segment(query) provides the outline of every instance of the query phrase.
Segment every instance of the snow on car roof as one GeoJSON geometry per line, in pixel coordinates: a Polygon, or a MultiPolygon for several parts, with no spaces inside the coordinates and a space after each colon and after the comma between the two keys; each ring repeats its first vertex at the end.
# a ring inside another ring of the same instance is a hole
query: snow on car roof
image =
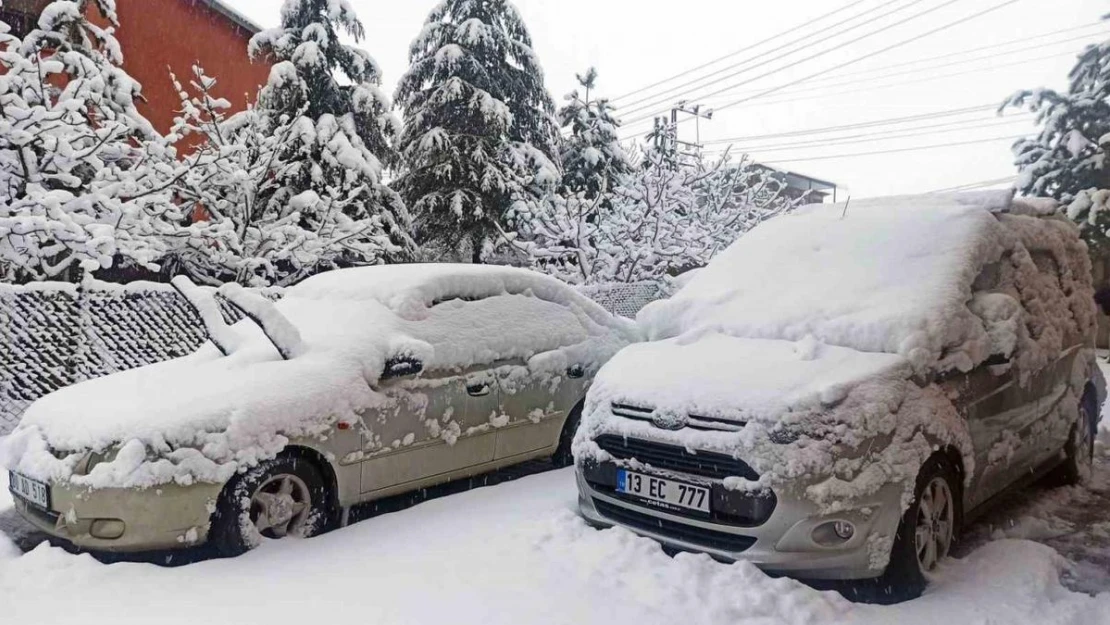
{"type": "MultiPolygon", "coordinates": [[[[1008,232],[994,214],[1011,211],[1011,191],[970,194],[912,196],[807,206],[792,214],[776,218],[756,227],[721,254],[671,299],[651,304],[638,317],[650,339],[704,335],[715,331],[739,337],[796,340],[812,335],[823,342],[864,351],[901,354],[919,366],[936,361],[945,347],[962,339],[971,314],[967,306],[971,285],[983,264],[1001,257],[1008,232]]],[[[1022,205],[1020,212],[1033,212],[1031,206],[1022,205]]]]}

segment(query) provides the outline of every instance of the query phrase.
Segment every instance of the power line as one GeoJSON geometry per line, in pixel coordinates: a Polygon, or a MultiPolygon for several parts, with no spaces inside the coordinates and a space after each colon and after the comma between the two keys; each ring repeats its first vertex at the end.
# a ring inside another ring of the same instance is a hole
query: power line
{"type": "MultiPolygon", "coordinates": [[[[866,75],[866,77],[856,78],[845,81],[835,82],[835,77],[815,80],[810,83],[814,88],[798,90],[786,90],[783,94],[803,94],[824,89],[871,82],[878,79],[897,77],[905,74],[904,70],[892,74],[878,75],[872,76],[871,74],[940,59],[951,55],[943,55],[943,57],[935,57],[931,59],[919,59],[900,64],[886,66],[853,73],[853,75],[866,75]],[[831,84],[822,84],[832,80],[831,84]]],[[[948,62],[928,67],[923,67],[915,71],[931,71],[961,65],[971,64],[1014,55],[1060,45],[1090,38],[1097,35],[1105,35],[1110,33],[1094,33],[1082,36],[1046,44],[979,57],[948,62]]],[[[1059,52],[1052,55],[1025,59],[1014,64],[1072,55],[1073,51],[1059,52]]],[[[989,70],[998,67],[1006,67],[1010,65],[998,65],[966,72],[989,70]]],[[[741,93],[753,93],[757,90],[750,90],[739,92],[733,92],[732,96],[741,93]]],[[[950,75],[963,75],[958,73],[950,75]]]]}
{"type": "MultiPolygon", "coordinates": [[[[1029,122],[1032,116],[1028,116],[1016,119],[996,120],[983,120],[977,119],[898,130],[888,130],[876,133],[853,135],[817,140],[762,146],[743,145],[736,149],[743,151],[759,151],[834,146],[892,140],[937,134],[997,127],[1011,125],[1018,122],[1029,122]],[[938,130],[945,127],[949,127],[945,130],[938,130]],[[950,127],[958,123],[958,127],[950,127]]],[[[715,144],[728,143],[727,141],[719,141],[715,144]]]]}
{"type": "MultiPolygon", "coordinates": [[[[841,36],[847,33],[920,3],[925,0],[910,0],[910,4],[905,4],[841,31],[825,35],[821,39],[813,40],[807,34],[749,58],[727,66],[709,74],[622,105],[627,113],[633,113],[657,106],[676,97],[680,97],[692,90],[680,91],[694,84],[693,90],[704,88],[745,73],[809,48],[815,45],[841,36]],[[762,63],[736,71],[716,80],[706,81],[736,68],[750,64],[768,55],[794,46],[799,43],[803,44],[802,48],[791,50],[767,60],[762,63]]],[[[826,27],[833,29],[883,8],[882,4],[826,27]]],[[[895,0],[900,3],[905,0],[895,0]]]]}
{"type": "Polygon", "coordinates": [[[915,115],[882,119],[843,125],[808,129],[760,135],[753,135],[734,137],[733,141],[746,141],[830,133],[840,131],[886,125],[901,122],[909,122],[961,115],[989,110],[995,110],[999,107],[996,102],[986,104],[915,115]]]}
{"type": "MultiPolygon", "coordinates": [[[[624,110],[622,114],[630,114],[653,108],[675,97],[689,95],[696,90],[706,88],[783,59],[803,50],[811,49],[813,43],[822,43],[912,7],[925,0],[912,0],[909,4],[898,6],[858,24],[854,25],[843,31],[831,34],[815,42],[805,42],[807,46],[799,50],[793,50],[780,54],[753,67],[738,70],[690,90],[656,99],[649,103],[624,110]]],[[[954,3],[959,0],[947,0],[941,4],[910,17],[867,33],[861,36],[760,75],[755,78],[740,82],[725,89],[706,94],[691,97],[697,99],[703,99],[774,74],[883,32],[888,29],[918,18],[954,3]]],[[[655,115],[656,110],[643,118],[649,118],[655,115]]],[[[874,11],[876,7],[868,11],[874,11]]]]}
{"type": "Polygon", "coordinates": [[[770,159],[774,162],[764,162],[763,164],[772,166],[778,163],[790,163],[829,160],[858,157],[922,151],[950,147],[962,146],[1022,138],[1029,135],[1010,135],[1012,136],[995,137],[975,140],[946,143],[885,150],[834,155],[826,155],[811,157],[770,159]]]}
{"type": "Polygon", "coordinates": [[[783,31],[733,52],[714,59],[696,67],[668,77],[650,85],[614,97],[610,100],[615,102],[660,86],[683,76],[699,71],[715,64],[776,40],[794,31],[802,29],[822,21],[827,18],[861,4],[868,0],[855,0],[855,1],[804,23],[783,31]]]}
{"type": "MultiPolygon", "coordinates": [[[[703,99],[724,93],[774,74],[796,66],[800,64],[843,48],[880,33],[922,17],[954,3],[959,0],[948,0],[940,4],[886,26],[879,30],[872,31],[836,46],[828,50],[824,50],[768,72],[710,93],[700,95],[697,99],[703,99]]],[[[849,62],[841,64],[831,69],[837,69],[865,59],[906,44],[943,29],[943,28],[927,32],[923,35],[909,39],[849,62]]],[[[831,70],[824,70],[816,74],[810,75],[802,79],[790,82],[747,99],[763,96],[804,81],[831,70]]],[[[718,111],[727,108],[748,100],[746,99],[714,109],[718,111]]],[[[1017,2],[1019,0],[1007,0],[1005,4],[1017,2]]],[[[628,123],[634,123],[642,120],[638,119],[628,123]]]]}
{"type": "MultiPolygon", "coordinates": [[[[987,72],[1009,67],[1022,66],[1035,62],[1061,58],[1072,55],[1069,53],[1057,53],[1050,55],[1019,60],[1011,63],[998,64],[987,67],[955,72],[946,73],[933,76],[916,76],[911,79],[889,83],[879,84],[836,91],[825,91],[821,89],[811,89],[795,91],[789,91],[781,95],[790,97],[782,97],[761,101],[749,106],[760,106],[789,103],[807,100],[885,89],[907,85],[913,85],[950,78],[987,72]]],[[[859,81],[866,84],[872,81],[859,81]]]]}
{"type": "MultiPolygon", "coordinates": [[[[916,36],[899,42],[857,58],[837,65],[825,72],[848,66],[889,51],[920,40],[937,33],[967,22],[1015,3],[1020,0],[1005,0],[1005,1],[960,19],[938,27],[916,36]]],[[[759,94],[741,99],[716,108],[715,113],[755,99],[759,98],[803,82],[819,75],[819,72],[769,89],[759,94]]]]}

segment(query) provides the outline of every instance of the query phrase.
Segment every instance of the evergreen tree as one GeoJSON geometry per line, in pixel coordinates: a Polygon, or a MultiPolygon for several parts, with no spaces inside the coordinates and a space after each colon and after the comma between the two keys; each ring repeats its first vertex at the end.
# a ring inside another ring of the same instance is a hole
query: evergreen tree
{"type": "Polygon", "coordinates": [[[601,98],[591,99],[591,92],[596,88],[597,70],[591,67],[585,74],[575,75],[585,94],[577,90],[566,96],[567,104],[559,110],[559,119],[563,128],[570,131],[561,144],[560,157],[563,173],[562,192],[572,194],[585,193],[586,199],[594,199],[607,190],[613,189],[620,178],[631,171],[631,166],[616,134],[621,122],[613,116],[614,110],[608,100],[601,98]]]}
{"type": "MultiPolygon", "coordinates": [[[[309,191],[321,200],[299,212],[299,226],[308,232],[326,228],[337,206],[348,219],[359,221],[374,218],[382,225],[383,232],[401,253],[390,255],[393,260],[407,259],[415,249],[410,236],[411,219],[400,196],[383,183],[383,168],[396,162],[394,145],[400,125],[390,111],[391,103],[381,89],[381,71],[367,51],[340,42],[341,31],[359,42],[366,32],[347,0],[285,0],[281,10],[281,26],[255,34],[250,43],[250,55],[274,62],[267,85],[260,92],[257,110],[261,131],[273,134],[290,122],[293,126],[280,155],[286,166],[275,172],[275,183],[268,186],[261,203],[287,203],[309,191]]],[[[375,262],[379,259],[365,258],[361,262],[375,262]]]]}
{"type": "Polygon", "coordinates": [[[1022,107],[1034,112],[1041,129],[1037,136],[1017,141],[1014,148],[1019,175],[1016,186],[1023,194],[1054,198],[1069,206],[1068,214],[1079,223],[1085,237],[1095,251],[1110,247],[1110,216],[1106,212],[1105,194],[1099,190],[1110,189],[1110,64],[1110,40],[1100,44],[1088,46],[1079,56],[1069,75],[1069,88],[1063,93],[1048,89],[1026,90],[1013,94],[1002,107],[1022,107]]]}
{"type": "Polygon", "coordinates": [[[167,156],[149,122],[140,115],[133,104],[141,88],[122,68],[123,57],[112,26],[103,29],[85,18],[92,3],[112,25],[119,25],[112,0],[59,0],[45,7],[36,29],[21,42],[4,23],[0,29],[0,101],[4,107],[0,126],[0,279],[7,281],[48,280],[78,281],[86,274],[120,265],[157,269],[154,263],[161,254],[159,234],[167,216],[176,217],[165,186],[137,183],[148,174],[153,161],[167,156]]]}
{"type": "Polygon", "coordinates": [[[543,85],[543,75],[520,15],[508,0],[444,0],[431,11],[423,30],[410,47],[410,68],[399,83],[396,99],[404,111],[405,125],[400,144],[404,168],[397,185],[416,216],[422,240],[460,251],[469,246],[469,258],[478,263],[485,249],[513,227],[515,215],[530,212],[545,190],[559,182],[553,101],[543,85]]]}

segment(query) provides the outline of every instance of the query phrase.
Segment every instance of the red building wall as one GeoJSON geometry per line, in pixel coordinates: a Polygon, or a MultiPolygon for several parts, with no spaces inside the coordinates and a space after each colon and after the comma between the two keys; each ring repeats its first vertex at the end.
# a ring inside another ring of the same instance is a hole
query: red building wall
{"type": "MultiPolygon", "coordinates": [[[[121,45],[124,57],[124,69],[141,84],[145,101],[137,103],[139,111],[162,133],[166,133],[172,125],[175,114],[180,108],[180,99],[173,86],[170,76],[171,69],[185,85],[189,82],[194,63],[201,65],[209,76],[217,80],[216,95],[226,98],[232,105],[234,111],[242,110],[255,99],[258,89],[268,78],[270,65],[266,63],[251,63],[246,47],[253,33],[201,0],[118,0],[117,11],[120,25],[115,34],[121,45]]],[[[90,20],[102,25],[108,25],[95,8],[91,8],[90,20]]]]}

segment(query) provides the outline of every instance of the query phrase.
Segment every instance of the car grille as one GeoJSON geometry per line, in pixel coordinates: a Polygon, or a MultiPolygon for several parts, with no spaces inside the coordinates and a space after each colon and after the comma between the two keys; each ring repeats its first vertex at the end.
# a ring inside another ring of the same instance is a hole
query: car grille
{"type": "MultiPolygon", "coordinates": [[[[687,421],[683,427],[703,431],[719,431],[736,432],[742,430],[747,422],[695,415],[687,415],[687,421]]],[[[629,419],[647,422],[654,425],[652,409],[633,405],[618,403],[613,403],[610,410],[614,415],[629,419]]]]}
{"type": "Polygon", "coordinates": [[[593,501],[596,509],[602,516],[619,524],[631,528],[656,533],[702,547],[735,553],[744,551],[755,543],[756,538],[716,531],[656,517],[632,510],[595,498],[593,501]]]}
{"type": "Polygon", "coordinates": [[[620,460],[635,460],[656,469],[667,470],[715,479],[723,479],[729,477],[738,477],[750,480],[757,480],[759,476],[751,467],[744,462],[724,454],[701,451],[694,453],[682,447],[657,443],[607,434],[598,437],[595,442],[601,449],[620,460]]]}

